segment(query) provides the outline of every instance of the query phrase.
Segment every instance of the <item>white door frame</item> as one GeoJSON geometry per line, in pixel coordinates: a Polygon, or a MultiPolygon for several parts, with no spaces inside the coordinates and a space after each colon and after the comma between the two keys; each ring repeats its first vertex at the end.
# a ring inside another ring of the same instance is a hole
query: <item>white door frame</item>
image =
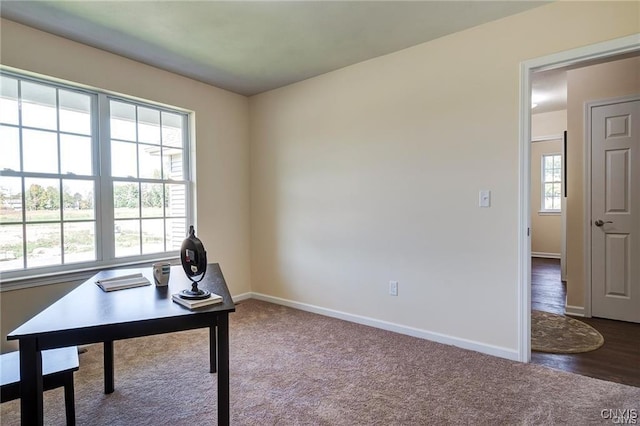
{"type": "Polygon", "coordinates": [[[585,102],[584,107],[584,121],[585,125],[584,130],[585,139],[584,143],[585,163],[584,167],[585,203],[584,246],[585,256],[585,298],[584,315],[591,318],[592,312],[592,275],[591,271],[592,263],[592,232],[591,223],[592,219],[591,202],[591,193],[592,189],[591,178],[592,167],[591,158],[592,138],[591,134],[592,116],[592,109],[596,107],[640,100],[640,96],[636,95],[632,95],[585,102]]]}
{"type": "Polygon", "coordinates": [[[520,110],[519,119],[520,123],[519,148],[519,175],[518,266],[518,361],[529,362],[531,357],[530,339],[531,293],[531,251],[530,228],[531,224],[530,201],[530,187],[531,183],[530,166],[531,112],[531,72],[554,69],[577,64],[587,61],[601,59],[640,50],[640,33],[633,35],[525,61],[520,64],[520,110]]]}

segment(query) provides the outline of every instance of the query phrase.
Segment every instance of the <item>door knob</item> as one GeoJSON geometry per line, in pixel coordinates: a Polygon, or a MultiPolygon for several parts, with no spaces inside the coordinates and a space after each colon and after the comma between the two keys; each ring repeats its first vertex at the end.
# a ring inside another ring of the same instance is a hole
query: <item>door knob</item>
{"type": "Polygon", "coordinates": [[[600,219],[597,219],[594,224],[598,227],[602,227],[605,224],[610,223],[614,223],[611,221],[604,221],[600,219]]]}

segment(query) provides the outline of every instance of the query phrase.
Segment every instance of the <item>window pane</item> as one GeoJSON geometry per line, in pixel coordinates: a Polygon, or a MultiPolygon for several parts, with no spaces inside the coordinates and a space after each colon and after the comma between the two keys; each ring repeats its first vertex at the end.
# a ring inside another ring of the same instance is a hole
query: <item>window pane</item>
{"type": "Polygon", "coordinates": [[[542,187],[544,196],[542,208],[546,210],[560,210],[561,206],[562,168],[562,155],[543,155],[543,185],[542,187]]]}
{"type": "Polygon", "coordinates": [[[92,141],[90,137],[60,134],[61,163],[61,173],[66,174],[71,173],[79,175],[93,175],[92,158],[92,141]]]}
{"type": "Polygon", "coordinates": [[[163,161],[164,179],[183,180],[184,178],[183,171],[182,154],[183,150],[179,149],[171,148],[163,148],[163,161]]]}
{"type": "Polygon", "coordinates": [[[61,264],[61,230],[60,223],[54,223],[50,224],[26,224],[27,253],[27,267],[51,265],[57,265],[61,264]]]}
{"type": "Polygon", "coordinates": [[[164,243],[164,219],[148,219],[146,220],[142,220],[142,254],[165,252],[164,243]]]}
{"type": "Polygon", "coordinates": [[[131,256],[140,254],[140,227],[139,220],[117,220],[115,223],[115,253],[116,257],[120,257],[131,256]]]}
{"type": "Polygon", "coordinates": [[[176,114],[162,112],[162,145],[183,148],[183,116],[176,114]]]}
{"type": "Polygon", "coordinates": [[[554,166],[552,166],[556,169],[560,169],[561,167],[561,156],[559,155],[555,155],[553,156],[554,166]]]}
{"type": "Polygon", "coordinates": [[[19,132],[18,128],[4,126],[0,126],[0,171],[8,169],[15,171],[20,171],[20,149],[19,132]]]}
{"type": "Polygon", "coordinates": [[[96,249],[95,226],[95,222],[73,222],[69,223],[64,223],[64,255],[65,264],[96,260],[96,249]]]}
{"type": "Polygon", "coordinates": [[[0,225],[0,271],[4,271],[24,268],[23,257],[23,230],[22,225],[0,225]]]}
{"type": "Polygon", "coordinates": [[[112,176],[117,177],[137,177],[137,167],[136,144],[132,143],[111,141],[111,164],[112,176]]]}
{"type": "Polygon", "coordinates": [[[12,78],[1,76],[0,79],[0,122],[17,125],[19,124],[18,104],[18,81],[12,78]]]}
{"type": "Polygon", "coordinates": [[[111,264],[123,257],[134,258],[143,254],[178,250],[186,236],[190,209],[187,205],[189,182],[187,133],[188,117],[179,111],[169,112],[157,107],[123,99],[115,99],[105,94],[25,77],[18,77],[0,73],[0,272],[9,271],[17,277],[33,273],[29,267],[52,267],[34,272],[41,273],[60,269],[57,265],[82,262],[95,265],[98,258],[111,264]],[[100,230],[113,228],[113,246],[105,247],[100,230]],[[109,144],[108,152],[100,154],[99,145],[103,140],[109,144]],[[104,224],[98,220],[111,219],[113,211],[113,222],[104,224]],[[107,106],[104,110],[97,110],[98,104],[107,106]]]}
{"type": "Polygon", "coordinates": [[[141,184],[142,194],[142,217],[163,217],[164,212],[163,205],[163,184],[141,184]]]}
{"type": "Polygon", "coordinates": [[[25,126],[46,129],[57,130],[56,89],[40,84],[23,81],[21,85],[22,107],[22,125],[25,126]]]}
{"type": "Polygon", "coordinates": [[[114,209],[114,216],[116,219],[123,218],[135,218],[139,217],[139,187],[138,183],[122,182],[114,182],[113,187],[114,209]]]}
{"type": "Polygon", "coordinates": [[[544,209],[548,210],[552,210],[553,208],[553,197],[545,196],[544,201],[544,209]]]}
{"type": "Polygon", "coordinates": [[[25,178],[25,185],[26,220],[29,222],[52,221],[60,221],[60,183],[59,179],[51,179],[25,178]]]}
{"type": "Polygon", "coordinates": [[[166,229],[165,227],[166,235],[166,251],[179,250],[182,243],[187,236],[186,233],[186,219],[166,219],[165,221],[166,229]]]}
{"type": "Polygon", "coordinates": [[[186,217],[186,185],[180,184],[165,184],[166,200],[166,217],[186,217]]]}
{"type": "Polygon", "coordinates": [[[110,101],[110,129],[111,139],[118,139],[132,141],[136,141],[136,113],[134,105],[124,103],[115,101],[110,101]]]}
{"type": "Polygon", "coordinates": [[[23,149],[24,171],[44,173],[58,173],[58,162],[57,133],[42,131],[23,129],[23,149]]]}
{"type": "Polygon", "coordinates": [[[160,144],[160,111],[142,107],[138,107],[138,141],[153,144],[160,144]]]}
{"type": "Polygon", "coordinates": [[[92,220],[95,218],[94,199],[94,181],[64,179],[63,182],[64,221],[75,220],[92,220]]]}
{"type": "Polygon", "coordinates": [[[21,178],[17,177],[12,177],[0,176],[0,222],[22,222],[22,193],[21,178]]]}
{"type": "Polygon", "coordinates": [[[60,131],[89,135],[91,134],[91,98],[89,95],[63,90],[59,90],[60,116],[60,131]]]}
{"type": "Polygon", "coordinates": [[[138,149],[140,165],[140,178],[148,178],[161,179],[161,165],[160,148],[155,146],[139,144],[138,149]]]}

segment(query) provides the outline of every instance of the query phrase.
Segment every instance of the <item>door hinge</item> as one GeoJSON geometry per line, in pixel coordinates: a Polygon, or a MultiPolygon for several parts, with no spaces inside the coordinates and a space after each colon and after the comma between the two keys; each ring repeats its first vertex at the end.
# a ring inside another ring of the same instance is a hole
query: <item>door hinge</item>
{"type": "Polygon", "coordinates": [[[527,228],[527,236],[530,236],[530,228],[527,228]]]}

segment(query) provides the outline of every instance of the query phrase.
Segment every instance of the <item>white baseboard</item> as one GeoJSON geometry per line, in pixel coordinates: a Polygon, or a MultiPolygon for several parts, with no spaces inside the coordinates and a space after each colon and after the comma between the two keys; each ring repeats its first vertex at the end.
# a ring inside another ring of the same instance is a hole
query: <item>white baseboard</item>
{"type": "Polygon", "coordinates": [[[585,317],[585,309],[584,307],[568,305],[565,305],[565,314],[574,316],[585,317]]]}
{"type": "Polygon", "coordinates": [[[372,318],[348,313],[299,302],[257,293],[252,293],[252,298],[301,310],[360,324],[398,333],[441,343],[479,352],[482,353],[515,361],[519,360],[517,350],[487,344],[471,340],[456,337],[389,322],[372,318]]]}
{"type": "Polygon", "coordinates": [[[234,303],[238,303],[238,302],[249,299],[252,297],[252,293],[251,292],[247,292],[238,295],[232,296],[234,303]]]}
{"type": "Polygon", "coordinates": [[[559,253],[555,253],[537,252],[531,252],[531,256],[534,257],[542,258],[561,259],[561,254],[559,253]]]}

